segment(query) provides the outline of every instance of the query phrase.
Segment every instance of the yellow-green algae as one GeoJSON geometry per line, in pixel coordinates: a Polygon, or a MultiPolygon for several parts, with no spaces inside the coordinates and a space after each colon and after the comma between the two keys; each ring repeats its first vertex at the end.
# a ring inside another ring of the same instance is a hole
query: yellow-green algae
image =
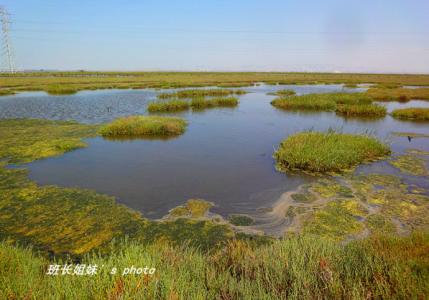
{"type": "Polygon", "coordinates": [[[428,176],[429,174],[429,173],[426,167],[426,161],[423,159],[414,155],[410,154],[411,155],[400,155],[395,157],[391,160],[389,161],[393,166],[397,168],[402,172],[412,175],[419,176],[428,176]]]}
{"type": "MultiPolygon", "coordinates": [[[[87,145],[80,139],[96,135],[98,125],[84,125],[73,122],[38,120],[0,120],[0,159],[4,159],[0,166],[0,228],[0,238],[29,244],[57,255],[80,255],[95,249],[108,252],[107,246],[112,239],[126,236],[145,243],[161,239],[177,245],[187,241],[204,249],[214,247],[226,239],[232,237],[232,232],[226,225],[217,225],[209,221],[184,219],[167,222],[155,222],[144,219],[139,213],[116,203],[114,198],[90,190],[56,187],[58,186],[40,186],[28,179],[26,169],[8,168],[7,162],[25,163],[63,153],[87,145]]],[[[197,215],[202,211],[201,206],[195,205],[192,209],[192,214],[197,215]]]]}

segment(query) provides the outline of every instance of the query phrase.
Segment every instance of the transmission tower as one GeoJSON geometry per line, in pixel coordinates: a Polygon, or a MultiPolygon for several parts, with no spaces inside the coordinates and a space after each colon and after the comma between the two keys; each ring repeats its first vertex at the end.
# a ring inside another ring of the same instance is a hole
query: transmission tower
{"type": "Polygon", "coordinates": [[[10,26],[9,14],[6,9],[2,6],[0,6],[0,16],[2,28],[2,42],[3,40],[2,55],[3,59],[7,62],[8,66],[8,70],[10,73],[14,73],[15,71],[14,57],[10,39],[9,34],[9,24],[10,26]]]}

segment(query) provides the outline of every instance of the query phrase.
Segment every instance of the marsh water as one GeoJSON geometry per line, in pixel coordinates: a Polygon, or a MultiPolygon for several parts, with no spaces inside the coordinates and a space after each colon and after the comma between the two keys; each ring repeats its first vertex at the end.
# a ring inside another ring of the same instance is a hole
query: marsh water
{"type": "MultiPolygon", "coordinates": [[[[394,152],[401,153],[410,148],[429,150],[427,139],[411,139],[392,136],[391,132],[408,132],[429,134],[428,123],[398,121],[389,116],[379,119],[347,119],[330,112],[305,113],[301,112],[288,112],[276,109],[269,102],[275,98],[265,93],[285,88],[295,90],[298,94],[336,92],[357,92],[363,89],[345,89],[342,85],[278,86],[259,85],[245,88],[249,93],[240,97],[240,103],[237,108],[219,109],[171,114],[184,117],[189,123],[186,133],[174,139],[162,140],[157,139],[107,140],[100,137],[87,139],[88,147],[70,152],[63,155],[34,162],[28,165],[30,178],[43,185],[52,184],[61,186],[87,188],[116,197],[117,201],[142,212],[146,217],[159,218],[166,214],[170,209],[183,203],[189,198],[202,198],[216,203],[214,211],[225,216],[231,213],[251,213],[260,208],[269,207],[284,193],[316,178],[299,173],[284,174],[276,171],[272,154],[282,140],[293,133],[305,130],[325,130],[332,128],[351,133],[369,132],[390,143],[394,152]]],[[[60,120],[74,120],[85,123],[100,123],[110,121],[120,116],[135,114],[146,114],[146,103],[155,100],[158,90],[102,90],[81,92],[71,96],[49,96],[43,93],[24,93],[0,98],[0,118],[42,118],[60,120]]],[[[395,169],[385,162],[379,162],[359,167],[359,171],[370,171],[396,173],[395,169]]],[[[414,100],[404,104],[392,102],[386,104],[389,111],[398,107],[420,106],[429,107],[429,102],[414,100]]],[[[426,181],[422,182],[410,176],[410,180],[429,188],[426,181]]]]}

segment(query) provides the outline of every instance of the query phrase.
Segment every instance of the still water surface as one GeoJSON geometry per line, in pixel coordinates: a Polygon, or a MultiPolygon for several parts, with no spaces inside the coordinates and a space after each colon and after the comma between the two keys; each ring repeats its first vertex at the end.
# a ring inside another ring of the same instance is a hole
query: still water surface
{"type": "MultiPolygon", "coordinates": [[[[304,130],[325,130],[333,128],[352,133],[360,133],[369,130],[380,138],[389,142],[395,152],[402,152],[409,148],[429,149],[427,139],[414,139],[410,142],[405,138],[392,137],[390,132],[397,131],[423,133],[429,134],[428,124],[393,120],[390,116],[378,120],[358,119],[345,119],[328,112],[317,113],[287,112],[276,109],[269,104],[274,97],[265,93],[286,88],[295,90],[298,94],[342,91],[355,92],[363,89],[344,90],[341,85],[299,86],[262,86],[248,87],[249,94],[241,96],[239,107],[232,109],[212,109],[201,112],[189,112],[174,114],[186,118],[189,123],[186,133],[178,138],[167,140],[143,140],[111,141],[99,137],[87,140],[88,147],[67,153],[61,156],[34,162],[28,165],[30,178],[41,184],[54,184],[60,186],[90,188],[116,197],[117,201],[142,212],[146,217],[159,218],[166,214],[168,210],[183,203],[190,198],[201,198],[216,202],[214,211],[225,216],[231,213],[251,213],[261,207],[270,207],[281,194],[315,178],[300,174],[285,174],[276,172],[272,155],[281,140],[294,133],[304,130]]],[[[87,123],[107,122],[119,116],[134,114],[146,114],[146,104],[155,99],[158,90],[118,90],[112,91],[89,91],[70,96],[48,96],[42,93],[25,93],[15,96],[0,98],[0,118],[41,118],[66,120],[71,119],[87,123]]],[[[358,169],[396,173],[394,169],[383,161],[358,169]]],[[[386,104],[389,111],[397,107],[418,106],[428,107],[429,102],[413,101],[405,104],[393,103],[386,104]]]]}

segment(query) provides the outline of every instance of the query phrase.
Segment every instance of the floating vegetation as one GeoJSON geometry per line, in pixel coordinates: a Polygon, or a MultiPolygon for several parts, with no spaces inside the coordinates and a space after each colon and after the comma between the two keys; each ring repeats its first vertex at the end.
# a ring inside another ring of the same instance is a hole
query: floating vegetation
{"type": "Polygon", "coordinates": [[[395,156],[392,160],[388,161],[394,166],[399,169],[403,172],[411,175],[420,176],[428,176],[429,174],[429,173],[426,167],[426,162],[424,159],[417,157],[414,155],[401,155],[399,156],[395,156]]]}
{"type": "Polygon", "coordinates": [[[11,119],[7,120],[0,120],[0,159],[6,159],[12,163],[22,163],[53,156],[60,155],[68,151],[83,147],[86,147],[86,143],[82,141],[82,138],[94,137],[99,127],[98,125],[88,125],[82,124],[72,121],[55,121],[31,119],[11,119]]]}
{"type": "Polygon", "coordinates": [[[342,201],[334,201],[330,202],[322,209],[315,211],[308,220],[304,223],[304,232],[323,236],[335,240],[341,240],[345,237],[352,234],[356,235],[364,230],[364,225],[356,217],[364,216],[367,212],[362,205],[360,205],[358,201],[350,200],[344,200],[342,201]]]}
{"type": "Polygon", "coordinates": [[[429,88],[418,88],[414,89],[402,88],[371,88],[365,93],[369,96],[376,100],[381,101],[395,101],[406,102],[413,99],[418,99],[425,100],[423,99],[429,100],[429,88]]]}
{"type": "Polygon", "coordinates": [[[186,128],[187,123],[184,119],[171,117],[147,116],[129,116],[116,119],[112,122],[101,127],[99,131],[100,134],[105,137],[130,136],[176,136],[184,133],[186,128]]]}
{"type": "Polygon", "coordinates": [[[370,214],[366,219],[366,225],[369,230],[373,233],[380,234],[392,234],[396,233],[396,228],[390,218],[385,216],[381,214],[370,214]]]}
{"type": "Polygon", "coordinates": [[[347,117],[383,117],[386,115],[387,111],[385,107],[375,104],[339,104],[336,109],[336,113],[347,117]]]}
{"type": "Polygon", "coordinates": [[[276,168],[281,171],[294,170],[301,170],[313,173],[339,172],[351,169],[361,163],[380,159],[391,153],[389,147],[372,137],[365,135],[358,135],[337,133],[332,131],[327,133],[319,132],[304,132],[295,134],[290,136],[280,144],[279,148],[275,151],[274,156],[276,160],[276,168]]]}
{"type": "Polygon", "coordinates": [[[200,97],[198,98],[194,98],[193,97],[191,101],[175,99],[177,100],[162,101],[152,102],[148,104],[148,111],[152,113],[157,112],[170,112],[187,110],[190,108],[198,110],[209,108],[222,107],[234,107],[238,105],[238,99],[234,97],[218,97],[207,99],[200,97]]]}
{"type": "Polygon", "coordinates": [[[238,214],[234,214],[229,217],[229,222],[234,225],[237,226],[248,226],[253,225],[255,221],[250,217],[246,215],[238,214]]]}
{"type": "Polygon", "coordinates": [[[190,89],[188,90],[184,90],[178,91],[174,93],[162,93],[157,96],[159,99],[178,98],[194,98],[215,97],[224,97],[232,95],[242,95],[247,93],[246,91],[242,90],[220,89],[196,89],[192,90],[190,89]]]}
{"type": "Polygon", "coordinates": [[[426,151],[418,149],[409,149],[408,148],[407,153],[414,155],[425,156],[429,156],[429,151],[426,151]]]}
{"type": "Polygon", "coordinates": [[[427,121],[429,121],[429,108],[405,108],[401,109],[395,109],[391,114],[394,118],[406,120],[427,121]]]}
{"type": "Polygon", "coordinates": [[[317,197],[313,194],[309,192],[303,192],[301,193],[293,193],[291,196],[292,199],[297,202],[307,203],[311,203],[317,200],[317,197]]]}
{"type": "Polygon", "coordinates": [[[212,202],[209,202],[202,199],[189,199],[186,203],[185,205],[179,206],[170,210],[170,211],[168,216],[171,217],[175,218],[179,217],[194,218],[201,218],[206,217],[209,210],[211,208],[214,206],[212,202]]]}
{"type": "Polygon", "coordinates": [[[267,95],[272,95],[282,97],[292,96],[296,94],[297,93],[293,90],[287,89],[282,89],[284,90],[279,90],[275,92],[267,93],[267,95]]]}

